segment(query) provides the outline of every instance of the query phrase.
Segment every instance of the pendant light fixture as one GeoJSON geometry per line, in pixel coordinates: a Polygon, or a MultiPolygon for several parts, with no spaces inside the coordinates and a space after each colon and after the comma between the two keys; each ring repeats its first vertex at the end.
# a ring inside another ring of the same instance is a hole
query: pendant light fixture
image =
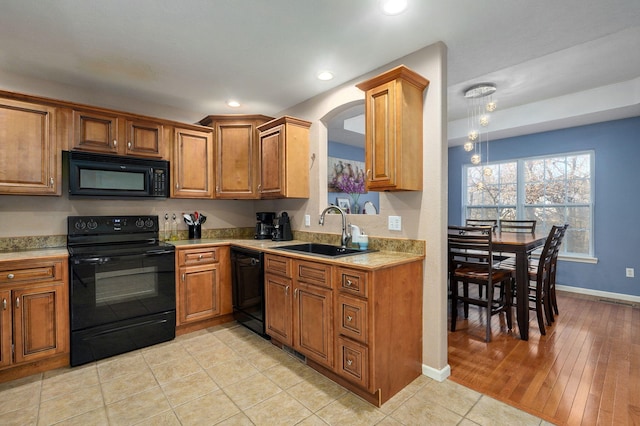
{"type": "Polygon", "coordinates": [[[493,94],[497,89],[495,83],[480,83],[469,87],[464,91],[464,95],[468,102],[468,138],[463,147],[466,152],[473,152],[470,159],[471,163],[475,165],[480,165],[483,159],[482,150],[482,143],[486,141],[485,159],[487,166],[483,169],[484,176],[491,176],[492,170],[488,167],[489,157],[489,135],[490,113],[494,111],[497,107],[496,103],[493,99],[493,94]]]}

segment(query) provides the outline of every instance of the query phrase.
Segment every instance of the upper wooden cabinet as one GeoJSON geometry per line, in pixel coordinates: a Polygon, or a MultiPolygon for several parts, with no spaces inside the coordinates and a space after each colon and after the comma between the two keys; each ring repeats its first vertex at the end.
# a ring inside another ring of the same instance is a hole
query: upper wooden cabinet
{"type": "Polygon", "coordinates": [[[212,132],[176,127],[174,131],[173,152],[173,157],[171,161],[171,180],[172,184],[171,193],[171,198],[189,198],[212,199],[214,194],[213,187],[213,143],[212,132]]]}
{"type": "Polygon", "coordinates": [[[381,191],[422,190],[423,172],[423,143],[422,139],[423,115],[423,92],[430,81],[402,65],[355,86],[365,92],[365,167],[367,171],[366,185],[368,190],[381,191]]]}
{"type": "Polygon", "coordinates": [[[258,187],[261,198],[309,198],[309,130],[311,123],[307,121],[287,116],[278,119],[273,120],[258,127],[259,135],[260,182],[258,187]]]}
{"type": "Polygon", "coordinates": [[[8,99],[0,99],[0,194],[45,195],[61,195],[61,171],[60,150],[57,143],[56,128],[56,118],[57,110],[54,106],[8,99]]]}
{"type": "Polygon", "coordinates": [[[258,189],[259,177],[258,134],[257,127],[274,118],[261,115],[210,115],[201,120],[198,124],[214,128],[215,162],[215,198],[224,199],[256,199],[261,198],[258,189]]]}
{"type": "Polygon", "coordinates": [[[105,112],[85,110],[73,110],[73,116],[74,130],[73,134],[72,149],[114,154],[156,158],[166,158],[164,139],[163,124],[156,122],[105,112]]]}

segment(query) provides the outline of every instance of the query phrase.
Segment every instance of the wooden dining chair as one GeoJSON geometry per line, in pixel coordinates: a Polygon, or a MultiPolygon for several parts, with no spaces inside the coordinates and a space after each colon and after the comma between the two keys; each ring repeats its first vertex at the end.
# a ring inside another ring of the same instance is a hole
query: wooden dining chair
{"type": "Polygon", "coordinates": [[[535,231],[537,220],[512,220],[502,219],[499,223],[499,228],[500,232],[523,232],[532,234],[536,232],[535,231]]]}
{"type": "Polygon", "coordinates": [[[450,228],[448,235],[448,251],[451,299],[451,331],[455,332],[458,312],[458,301],[463,303],[464,317],[468,319],[469,305],[476,305],[486,310],[486,328],[485,341],[489,342],[491,338],[491,319],[493,315],[505,312],[509,330],[512,330],[512,316],[511,311],[512,305],[511,288],[515,271],[498,269],[493,267],[491,243],[493,234],[490,227],[457,227],[454,233],[450,228]],[[478,291],[470,293],[470,285],[478,285],[478,291]],[[481,287],[486,287],[486,295],[484,298],[479,291],[481,287]],[[459,283],[462,283],[462,295],[459,294],[459,283]]]}
{"type": "Polygon", "coordinates": [[[550,321],[554,322],[554,314],[559,315],[555,288],[556,280],[557,262],[561,245],[565,235],[566,231],[570,224],[566,224],[561,227],[561,234],[557,245],[552,256],[549,275],[550,273],[547,290],[548,306],[549,306],[548,315],[550,321]]]}
{"type": "MultiPolygon", "coordinates": [[[[546,335],[545,320],[546,318],[546,325],[550,326],[553,321],[551,294],[551,281],[554,268],[553,264],[554,256],[558,251],[563,236],[566,229],[564,225],[560,226],[554,225],[550,231],[546,239],[541,253],[539,259],[535,262],[530,263],[528,274],[529,281],[527,298],[530,310],[536,311],[537,321],[541,335],[546,335]]],[[[515,264],[508,261],[498,263],[498,267],[515,271],[515,264]]],[[[515,298],[519,297],[514,290],[511,295],[515,298]]]]}
{"type": "Polygon", "coordinates": [[[497,230],[498,224],[498,220],[496,219],[466,219],[465,222],[465,226],[468,227],[482,227],[491,226],[493,231],[497,230]]]}

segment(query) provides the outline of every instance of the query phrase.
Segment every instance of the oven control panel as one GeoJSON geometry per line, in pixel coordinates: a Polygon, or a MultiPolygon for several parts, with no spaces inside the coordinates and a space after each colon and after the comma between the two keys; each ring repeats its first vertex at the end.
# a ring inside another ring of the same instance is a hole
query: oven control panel
{"type": "Polygon", "coordinates": [[[158,225],[158,216],[68,216],[68,235],[105,234],[123,233],[152,232],[156,232],[159,230],[158,225]]]}

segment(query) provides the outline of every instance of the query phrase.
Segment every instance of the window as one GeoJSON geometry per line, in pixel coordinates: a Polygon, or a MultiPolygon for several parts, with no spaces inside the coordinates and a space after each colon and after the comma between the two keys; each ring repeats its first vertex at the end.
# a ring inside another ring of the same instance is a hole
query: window
{"type": "Polygon", "coordinates": [[[465,218],[484,219],[537,219],[536,231],[548,232],[553,225],[570,223],[562,247],[562,253],[577,256],[593,256],[593,172],[594,156],[593,152],[574,153],[521,159],[476,166],[470,165],[465,166],[463,183],[466,195],[463,204],[465,218]]]}

